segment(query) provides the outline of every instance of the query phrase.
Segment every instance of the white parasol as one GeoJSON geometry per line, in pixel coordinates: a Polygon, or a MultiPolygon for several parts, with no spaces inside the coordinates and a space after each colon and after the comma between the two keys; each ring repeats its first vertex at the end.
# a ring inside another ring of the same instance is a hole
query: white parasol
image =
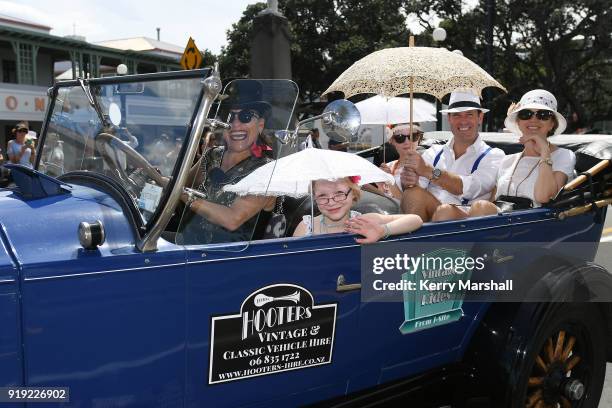
{"type": "MultiPolygon", "coordinates": [[[[442,48],[420,47],[414,47],[414,37],[410,36],[409,47],[388,48],[374,52],[357,61],[342,73],[322,95],[338,91],[343,93],[345,98],[362,93],[372,93],[389,97],[409,93],[412,101],[414,93],[424,93],[432,95],[440,100],[447,94],[459,89],[471,89],[480,94],[484,87],[496,87],[505,91],[504,87],[484,70],[466,57],[442,48]]],[[[410,123],[414,123],[413,110],[409,108],[410,116],[410,123]]]]}
{"type": "Polygon", "coordinates": [[[465,57],[442,48],[418,47],[411,46],[385,49],[372,53],[356,62],[341,74],[323,94],[341,90],[346,98],[361,93],[373,93],[390,97],[410,93],[424,93],[432,95],[440,99],[445,95],[459,89],[473,89],[480,94],[481,90],[486,87],[497,87],[505,91],[504,87],[479,66],[465,57]]]}
{"type": "Polygon", "coordinates": [[[260,167],[234,185],[227,185],[222,189],[242,195],[255,195],[278,196],[285,195],[295,197],[308,196],[310,183],[320,179],[335,180],[345,177],[360,176],[359,185],[376,182],[382,182],[395,183],[393,176],[383,171],[364,158],[350,153],[313,148],[308,148],[299,152],[289,155],[260,167]]]}
{"type": "MultiPolygon", "coordinates": [[[[355,104],[361,115],[361,122],[364,124],[380,124],[385,125],[389,124],[410,123],[410,99],[405,97],[387,97],[376,95],[355,104]]],[[[434,104],[422,99],[413,99],[413,122],[436,122],[436,109],[434,104]]]]}

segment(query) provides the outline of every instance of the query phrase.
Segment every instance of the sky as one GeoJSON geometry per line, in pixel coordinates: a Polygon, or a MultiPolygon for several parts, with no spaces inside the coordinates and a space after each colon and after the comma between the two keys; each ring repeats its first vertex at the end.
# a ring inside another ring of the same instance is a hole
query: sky
{"type": "MultiPolygon", "coordinates": [[[[255,4],[258,0],[0,0],[0,13],[40,23],[52,27],[51,34],[61,36],[75,34],[84,36],[88,42],[94,42],[144,36],[155,39],[157,35],[155,27],[161,27],[161,40],[183,47],[192,36],[200,50],[208,49],[217,55],[226,43],[226,33],[233,23],[237,22],[248,4],[255,4]]],[[[415,22],[415,16],[409,16],[407,23],[414,32],[418,33],[423,30],[415,22]]],[[[462,0],[462,5],[466,8],[472,8],[478,0],[462,0]]],[[[437,24],[437,18],[430,16],[430,22],[437,24]]]]}
{"type": "Polygon", "coordinates": [[[145,36],[156,39],[156,27],[161,27],[161,40],[180,46],[186,46],[189,36],[193,37],[200,50],[208,49],[217,55],[226,41],[226,32],[241,16],[247,5],[258,1],[254,0],[128,0],[0,0],[0,13],[33,21],[52,27],[51,34],[61,36],[74,34],[85,36],[88,42],[95,42],[116,39],[145,36]]]}

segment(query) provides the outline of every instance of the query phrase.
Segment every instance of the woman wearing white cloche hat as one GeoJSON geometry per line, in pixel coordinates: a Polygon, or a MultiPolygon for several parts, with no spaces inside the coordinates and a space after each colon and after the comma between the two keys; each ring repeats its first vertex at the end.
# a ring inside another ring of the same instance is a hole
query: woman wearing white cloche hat
{"type": "MultiPolygon", "coordinates": [[[[557,101],[553,94],[545,90],[537,89],[526,93],[516,105],[511,108],[504,124],[511,132],[520,136],[519,141],[524,147],[522,152],[506,156],[501,163],[498,174],[496,192],[494,196],[495,200],[506,201],[505,197],[520,197],[530,200],[533,207],[538,207],[550,200],[573,175],[576,158],[572,151],[552,145],[547,138],[561,133],[565,130],[567,123],[565,118],[557,111],[557,101]]],[[[495,214],[500,209],[491,202],[481,201],[473,205],[471,216],[495,214]]]]}

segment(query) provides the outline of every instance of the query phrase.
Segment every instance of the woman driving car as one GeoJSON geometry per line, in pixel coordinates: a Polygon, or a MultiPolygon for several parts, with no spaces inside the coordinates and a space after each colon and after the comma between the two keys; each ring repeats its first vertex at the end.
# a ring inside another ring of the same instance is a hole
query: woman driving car
{"type": "Polygon", "coordinates": [[[232,127],[223,131],[223,146],[215,147],[205,152],[200,160],[192,170],[192,184],[205,198],[187,192],[182,195],[182,199],[191,214],[186,215],[190,219],[183,229],[179,229],[179,235],[185,243],[208,243],[245,241],[250,239],[255,230],[260,210],[272,211],[276,199],[270,197],[248,196],[238,196],[234,193],[223,191],[223,185],[236,183],[256,169],[269,161],[263,152],[269,149],[262,141],[261,135],[271,108],[270,104],[262,100],[262,86],[259,81],[249,80],[236,80],[229,92],[230,96],[225,103],[227,107],[227,123],[232,127]]]}

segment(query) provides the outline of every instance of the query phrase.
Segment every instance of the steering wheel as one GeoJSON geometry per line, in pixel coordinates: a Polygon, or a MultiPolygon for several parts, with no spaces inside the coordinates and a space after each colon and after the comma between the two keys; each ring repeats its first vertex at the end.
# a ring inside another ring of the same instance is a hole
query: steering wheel
{"type": "Polygon", "coordinates": [[[94,137],[96,147],[109,167],[117,172],[120,178],[129,184],[136,184],[126,172],[122,165],[117,152],[122,151],[125,155],[127,162],[137,169],[142,169],[146,175],[152,179],[160,186],[165,186],[168,180],[161,175],[143,156],[116,136],[105,132],[101,132],[94,137]]]}

